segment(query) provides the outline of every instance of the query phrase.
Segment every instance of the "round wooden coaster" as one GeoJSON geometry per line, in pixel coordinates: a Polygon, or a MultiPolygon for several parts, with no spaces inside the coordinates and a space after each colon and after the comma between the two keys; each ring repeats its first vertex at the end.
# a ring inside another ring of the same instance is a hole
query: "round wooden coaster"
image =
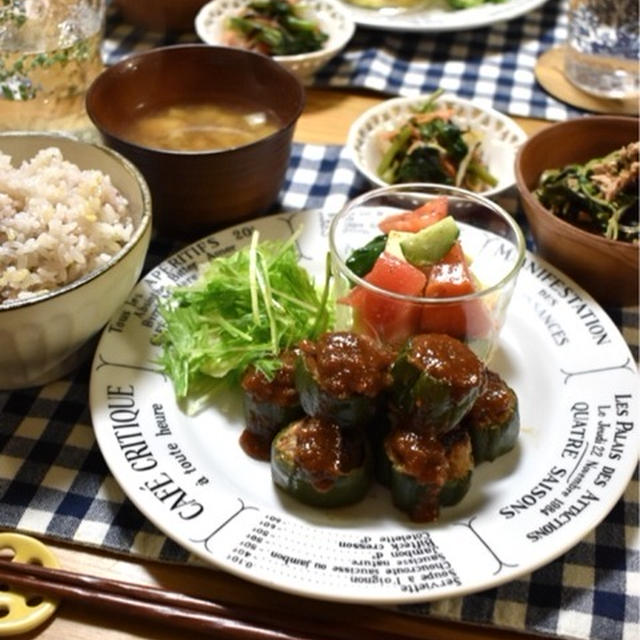
{"type": "Polygon", "coordinates": [[[598,113],[615,114],[638,115],[639,111],[639,102],[638,97],[625,99],[612,99],[596,97],[585,92],[575,86],[565,77],[563,69],[564,65],[564,45],[549,50],[539,57],[535,69],[535,75],[538,81],[547,92],[566,103],[586,110],[598,113]]]}

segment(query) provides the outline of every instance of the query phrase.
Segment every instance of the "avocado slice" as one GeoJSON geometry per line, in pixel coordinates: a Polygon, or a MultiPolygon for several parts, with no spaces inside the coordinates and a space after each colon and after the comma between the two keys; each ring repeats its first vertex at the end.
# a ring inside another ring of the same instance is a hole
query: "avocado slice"
{"type": "Polygon", "coordinates": [[[395,230],[391,230],[388,234],[384,251],[402,260],[407,260],[401,247],[402,242],[415,234],[411,232],[395,230]]]}
{"type": "Polygon", "coordinates": [[[447,216],[441,220],[407,237],[400,240],[400,246],[407,261],[418,267],[425,267],[433,265],[440,260],[447,254],[458,238],[459,234],[459,228],[453,216],[447,216]]]}

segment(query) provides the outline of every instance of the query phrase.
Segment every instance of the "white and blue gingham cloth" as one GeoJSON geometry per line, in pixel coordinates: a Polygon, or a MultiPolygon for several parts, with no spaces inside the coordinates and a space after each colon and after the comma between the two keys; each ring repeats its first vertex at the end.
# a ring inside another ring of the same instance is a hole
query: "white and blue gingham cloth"
{"type": "MultiPolygon", "coordinates": [[[[568,0],[549,0],[539,8],[513,20],[478,29],[443,33],[412,33],[388,32],[358,27],[354,36],[343,51],[318,72],[311,80],[311,86],[318,87],[371,89],[390,95],[410,96],[430,93],[439,88],[457,96],[474,100],[478,105],[492,107],[508,115],[555,120],[562,120],[584,112],[561,102],[546,92],[536,81],[534,72],[536,61],[543,52],[565,41],[567,32],[567,14],[568,0]]],[[[151,33],[124,23],[114,9],[108,16],[103,52],[105,63],[111,64],[133,53],[159,46],[200,41],[194,33],[151,33]]]]}
{"type": "MultiPolygon", "coordinates": [[[[126,497],[109,472],[95,440],[88,407],[90,365],[88,361],[71,376],[43,387],[0,393],[0,530],[14,530],[37,536],[157,560],[176,562],[192,561],[187,552],[156,529],[126,497]]],[[[640,577],[638,539],[638,476],[637,471],[626,492],[603,522],[565,555],[534,572],[499,587],[463,597],[424,604],[398,607],[403,613],[487,625],[492,627],[580,640],[636,640],[640,635],[638,611],[640,577]]],[[[346,200],[369,188],[356,173],[343,147],[295,144],[285,184],[274,210],[323,209],[336,212],[346,200]]],[[[638,309],[607,309],[638,359],[638,309]]],[[[144,267],[146,273],[178,248],[174,242],[155,236],[144,267]]],[[[524,227],[526,222],[515,212],[524,227]]]]}

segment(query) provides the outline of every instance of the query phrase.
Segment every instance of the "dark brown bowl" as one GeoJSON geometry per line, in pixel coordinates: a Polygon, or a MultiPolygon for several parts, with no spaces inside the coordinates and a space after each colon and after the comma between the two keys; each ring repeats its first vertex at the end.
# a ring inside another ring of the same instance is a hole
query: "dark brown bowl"
{"type": "Polygon", "coordinates": [[[186,31],[193,30],[195,18],[200,9],[208,0],[113,0],[114,5],[119,8],[127,22],[136,26],[155,31],[186,31]]]}
{"type": "Polygon", "coordinates": [[[89,88],[86,103],[89,116],[102,135],[104,142],[127,157],[140,169],[148,183],[152,194],[154,225],[162,234],[188,239],[200,237],[223,226],[263,214],[276,200],[287,170],[295,124],[304,106],[304,89],[295,76],[268,57],[240,49],[202,45],[180,45],[156,49],[129,57],[104,71],[89,88]],[[136,144],[125,139],[126,124],[134,117],[151,109],[178,103],[221,100],[226,96],[244,97],[274,112],[282,124],[278,131],[251,144],[230,149],[197,152],[160,150],[136,144]]]}
{"type": "Polygon", "coordinates": [[[611,240],[579,228],[555,216],[543,206],[533,194],[543,170],[559,168],[571,163],[581,163],[608,153],[638,139],[639,122],[637,118],[618,116],[585,116],[548,126],[528,139],[518,152],[516,159],[516,182],[526,216],[540,255],[576,281],[604,305],[634,305],[638,303],[638,246],[627,242],[611,240]]]}

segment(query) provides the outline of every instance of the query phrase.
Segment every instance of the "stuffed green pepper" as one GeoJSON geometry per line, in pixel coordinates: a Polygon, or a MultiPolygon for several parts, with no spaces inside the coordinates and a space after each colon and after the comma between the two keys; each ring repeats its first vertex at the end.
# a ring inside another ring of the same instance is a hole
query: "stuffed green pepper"
{"type": "Polygon", "coordinates": [[[331,420],[345,428],[364,427],[374,417],[385,392],[391,383],[390,368],[396,353],[389,348],[376,342],[370,337],[351,332],[337,332],[324,333],[315,341],[304,340],[300,345],[301,352],[296,362],[295,379],[302,407],[307,415],[331,420]]]}
{"type": "Polygon", "coordinates": [[[444,433],[454,428],[471,408],[477,398],[484,389],[486,382],[486,367],[464,343],[446,334],[418,334],[409,339],[399,354],[391,370],[392,377],[391,396],[397,410],[411,422],[412,428],[438,434],[444,433]]]}
{"type": "Polygon", "coordinates": [[[280,356],[281,365],[272,377],[268,378],[264,372],[252,366],[248,367],[241,380],[245,426],[240,438],[241,447],[249,456],[262,460],[269,460],[271,443],[277,432],[303,414],[294,380],[294,368],[298,350],[292,349],[283,352],[280,356]]]}
{"type": "Polygon", "coordinates": [[[486,387],[484,391],[477,399],[469,412],[464,418],[463,423],[470,435],[476,464],[485,461],[492,461],[511,450],[515,445],[519,434],[520,424],[518,401],[515,391],[495,372],[488,370],[486,387]]]}
{"type": "Polygon", "coordinates": [[[369,445],[362,432],[354,429],[344,429],[335,423],[324,419],[306,416],[281,430],[273,440],[271,448],[271,468],[273,483],[300,502],[314,506],[329,508],[355,503],[364,497],[372,481],[372,458],[369,445]]]}

